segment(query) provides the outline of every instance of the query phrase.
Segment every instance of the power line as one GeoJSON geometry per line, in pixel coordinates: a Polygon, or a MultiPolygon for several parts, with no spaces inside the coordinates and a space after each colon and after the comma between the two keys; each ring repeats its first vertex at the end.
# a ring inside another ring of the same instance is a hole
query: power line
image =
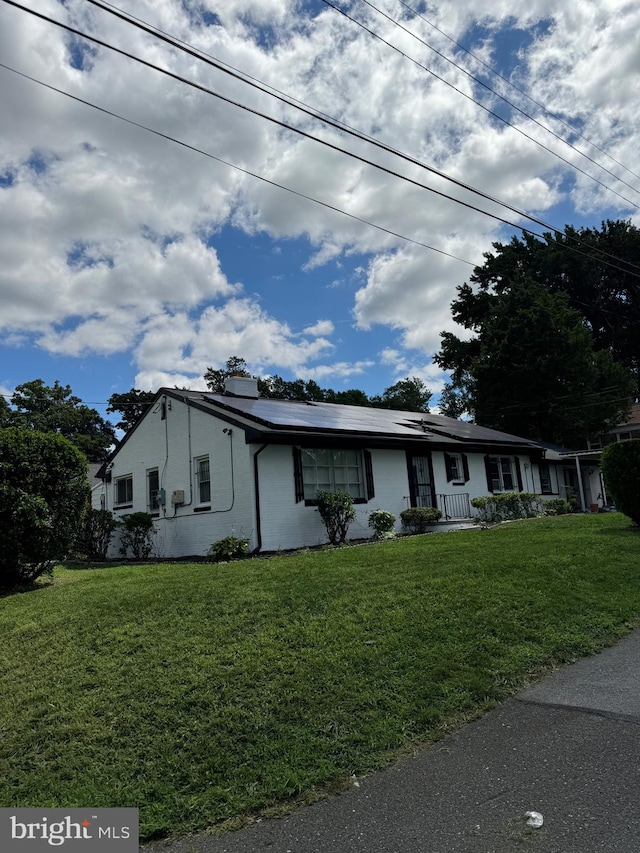
{"type": "MultiPolygon", "coordinates": [[[[509,210],[535,223],[556,233],[559,231],[551,225],[452,177],[363,133],[317,111],[299,106],[302,102],[293,103],[288,95],[280,97],[281,93],[277,94],[265,88],[261,81],[253,82],[256,78],[247,79],[247,75],[228,65],[212,58],[200,51],[139,19],[124,13],[112,4],[99,2],[95,0],[86,0],[91,4],[196,58],[242,82],[328,125],[359,139],[364,140],[385,151],[393,154],[462,188],[509,210]]],[[[501,222],[548,241],[548,237],[529,230],[461,201],[378,165],[315,137],[287,124],[280,123],[283,127],[319,142],[343,153],[430,191],[496,219],[501,222]]],[[[258,112],[189,81],[178,78],[191,85],[273,122],[278,123],[275,119],[258,112]]],[[[604,257],[608,257],[636,268],[640,274],[640,268],[597,247],[588,247],[604,257]]],[[[170,76],[177,76],[156,66],[150,66],[170,76]]],[[[568,239],[581,246],[582,242],[571,235],[568,239]]],[[[100,43],[97,39],[82,33],[77,34],[100,43]]],[[[127,56],[148,65],[145,61],[126,53],[127,56]]],[[[105,44],[110,49],[123,53],[118,48],[105,44]]],[[[53,23],[66,28],[64,24],[48,19],[53,23]]],[[[19,5],[9,0],[4,1],[19,5]]]]}
{"type": "MultiPolygon", "coordinates": [[[[349,157],[448,200],[547,242],[558,242],[549,235],[541,234],[435,189],[325,140],[232,99],[119,48],[41,13],[27,8],[14,0],[3,0],[6,3],[78,36],[115,52],[178,81],[276,125],[345,155],[349,157]]],[[[375,140],[376,146],[463,188],[512,211],[555,232],[560,233],[556,228],[449,176],[375,140]]],[[[103,6],[108,13],[113,14],[188,53],[268,94],[272,97],[276,96],[211,61],[184,47],[165,36],[161,36],[149,29],[103,6]]],[[[637,273],[622,268],[566,244],[558,243],[573,252],[598,261],[602,264],[628,274],[640,277],[637,273]]],[[[320,120],[363,141],[363,137],[356,132],[344,129],[336,123],[321,118],[320,120]]],[[[596,248],[600,255],[611,257],[618,262],[629,262],[596,248]]],[[[295,107],[315,118],[320,118],[312,112],[295,107]]],[[[583,246],[582,241],[571,237],[571,241],[583,246]]],[[[93,0],[88,0],[95,5],[102,5],[93,0]]]]}
{"type": "MultiPolygon", "coordinates": [[[[481,103],[429,68],[416,60],[328,0],[321,0],[328,6],[336,11],[374,37],[467,99],[471,101],[493,117],[502,122],[567,165],[617,196],[638,210],[638,205],[620,193],[559,154],[481,103]]],[[[574,146],[569,142],[486,84],[415,34],[367,0],[361,1],[455,67],[475,82],[483,87],[561,142],[635,192],[640,194],[639,190],[574,146]]]]}
{"type": "Polygon", "coordinates": [[[397,0],[402,6],[442,35],[481,65],[535,105],[540,108],[549,116],[561,124],[572,133],[586,142],[614,163],[640,180],[640,176],[580,132],[577,128],[549,109],[542,103],[523,90],[485,61],[452,37],[403,0],[397,0]]]}
{"type": "Polygon", "coordinates": [[[207,157],[265,183],[317,204],[395,237],[459,261],[473,267],[478,266],[475,263],[438,248],[391,230],[330,204],[271,180],[249,170],[236,165],[169,135],[144,125],[51,85],[0,62],[0,67],[94,109],[195,152],[207,157]]]}

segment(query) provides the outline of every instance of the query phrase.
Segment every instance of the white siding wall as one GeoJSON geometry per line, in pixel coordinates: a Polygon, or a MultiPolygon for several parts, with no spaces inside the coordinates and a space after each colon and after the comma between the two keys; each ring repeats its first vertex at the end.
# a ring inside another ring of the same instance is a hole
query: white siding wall
{"type": "MultiPolygon", "coordinates": [[[[252,505],[253,481],[250,449],[245,443],[244,432],[211,415],[201,411],[168,397],[166,419],[162,420],[160,406],[148,413],[115,458],[111,482],[107,487],[107,506],[118,517],[131,512],[148,511],[147,494],[147,469],[158,468],[161,488],[165,489],[166,503],[155,522],[155,557],[169,557],[206,554],[211,543],[230,535],[248,539],[252,548],[256,546],[256,528],[252,505]],[[211,477],[211,511],[195,512],[198,501],[193,459],[209,454],[211,477]],[[126,509],[114,509],[115,479],[128,474],[133,474],[133,506],[126,509]],[[185,505],[174,507],[171,502],[172,491],[183,489],[185,505]],[[226,428],[232,428],[231,436],[222,431],[226,428]],[[231,463],[233,451],[233,477],[231,463]]],[[[115,535],[109,556],[118,556],[119,542],[115,535]]]]}
{"type": "MultiPolygon", "coordinates": [[[[325,528],[316,508],[295,500],[294,467],[291,446],[269,446],[258,456],[262,539],[262,549],[268,551],[317,545],[328,542],[325,528]]],[[[394,513],[399,520],[399,513],[408,506],[409,489],[406,462],[404,451],[373,449],[371,453],[375,492],[375,497],[366,503],[356,505],[356,518],[349,530],[349,539],[369,538],[373,532],[368,526],[368,516],[371,511],[380,508],[394,513]]]]}

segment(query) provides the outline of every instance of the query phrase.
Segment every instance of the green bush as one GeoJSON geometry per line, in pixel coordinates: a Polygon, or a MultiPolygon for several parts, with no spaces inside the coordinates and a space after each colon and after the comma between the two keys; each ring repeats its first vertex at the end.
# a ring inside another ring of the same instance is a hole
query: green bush
{"type": "Polygon", "coordinates": [[[318,509],[326,529],[330,544],[335,545],[342,544],[346,539],[348,528],[355,518],[354,500],[348,493],[321,491],[317,493],[318,509]]]}
{"type": "Polygon", "coordinates": [[[544,506],[545,514],[550,515],[562,515],[571,512],[572,507],[568,501],[562,498],[553,498],[544,502],[544,506]]]}
{"type": "Polygon", "coordinates": [[[442,514],[439,509],[432,507],[415,507],[402,511],[400,515],[403,529],[410,534],[421,534],[427,532],[428,528],[440,520],[442,514]]]}
{"type": "Polygon", "coordinates": [[[368,525],[374,532],[375,538],[384,539],[393,538],[395,534],[394,527],[396,521],[396,517],[393,513],[380,509],[375,509],[369,515],[368,525]]]}
{"type": "Polygon", "coordinates": [[[224,562],[246,558],[249,553],[249,540],[237,538],[233,536],[229,536],[211,544],[208,554],[215,562],[224,562]]]}
{"type": "Polygon", "coordinates": [[[109,545],[114,531],[119,524],[111,512],[107,510],[98,510],[89,507],[86,512],[83,526],[75,546],[78,554],[89,559],[100,560],[105,560],[107,555],[109,545]]]}
{"type": "Polygon", "coordinates": [[[602,453],[601,466],[606,486],[615,503],[616,509],[640,525],[640,439],[631,439],[607,445],[602,453]]]}
{"type": "Polygon", "coordinates": [[[153,548],[152,537],[154,532],[153,517],[147,512],[136,512],[122,516],[118,524],[122,529],[120,537],[120,553],[125,557],[131,551],[134,559],[147,559],[150,555],[153,548]]]}
{"type": "Polygon", "coordinates": [[[522,492],[506,492],[484,497],[476,497],[471,500],[471,505],[478,510],[477,519],[482,522],[495,522],[535,517],[544,513],[544,504],[540,496],[534,493],[522,492]]]}
{"type": "Polygon", "coordinates": [[[64,559],[74,542],[82,523],[89,490],[86,458],[68,440],[55,433],[43,433],[30,429],[10,428],[0,430],[0,529],[2,533],[0,556],[0,587],[10,587],[30,583],[50,568],[54,560],[64,559]]]}

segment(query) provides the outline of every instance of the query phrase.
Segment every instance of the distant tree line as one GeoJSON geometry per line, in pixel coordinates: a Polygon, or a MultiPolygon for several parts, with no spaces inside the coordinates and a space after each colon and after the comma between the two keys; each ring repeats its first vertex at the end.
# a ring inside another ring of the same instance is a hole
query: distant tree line
{"type": "MultiPolygon", "coordinates": [[[[259,396],[266,398],[306,402],[323,402],[421,412],[428,412],[432,393],[419,377],[407,377],[386,388],[381,395],[368,396],[365,392],[359,389],[351,389],[340,391],[322,387],[313,380],[286,380],[278,375],[263,377],[257,377],[259,396]]],[[[219,394],[224,392],[225,380],[232,375],[250,376],[245,359],[238,356],[232,356],[227,361],[224,368],[220,369],[207,368],[204,375],[205,382],[211,392],[219,394]]]]}

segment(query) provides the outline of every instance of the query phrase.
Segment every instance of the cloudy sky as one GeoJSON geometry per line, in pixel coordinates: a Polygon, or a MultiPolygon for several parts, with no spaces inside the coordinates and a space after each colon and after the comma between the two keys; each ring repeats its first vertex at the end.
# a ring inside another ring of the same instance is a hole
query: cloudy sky
{"type": "Polygon", "coordinates": [[[83,0],[23,0],[23,5],[225,97],[226,101],[82,38],[0,0],[0,63],[0,100],[0,394],[29,379],[59,380],[101,411],[111,393],[171,386],[203,387],[202,373],[233,355],[243,356],[254,373],[317,379],[323,386],[379,392],[406,374],[421,376],[435,393],[447,378],[431,363],[442,330],[453,329],[449,307],[456,291],[494,241],[509,239],[514,229],[457,201],[540,231],[523,217],[418,166],[423,164],[552,225],[599,225],[604,218],[630,218],[639,225],[639,175],[640,3],[620,0],[574,0],[570,5],[544,0],[449,0],[436,5],[418,0],[331,0],[296,0],[117,0],[117,8],[280,96],[281,101],[83,0]],[[302,105],[419,161],[410,162],[314,118],[284,101],[302,105]],[[152,130],[155,134],[40,85],[43,83],[152,130]],[[229,99],[270,117],[280,125],[230,103],[229,99]]]}

